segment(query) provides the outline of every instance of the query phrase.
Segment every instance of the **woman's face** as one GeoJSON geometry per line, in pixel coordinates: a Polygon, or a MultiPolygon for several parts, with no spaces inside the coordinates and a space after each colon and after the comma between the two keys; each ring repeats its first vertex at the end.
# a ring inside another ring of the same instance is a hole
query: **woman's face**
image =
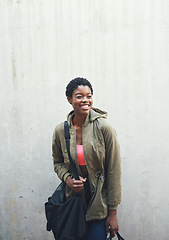
{"type": "Polygon", "coordinates": [[[79,85],[78,88],[73,91],[72,98],[68,97],[68,100],[69,102],[72,106],[74,110],[76,116],[77,115],[83,115],[83,116],[88,114],[92,107],[93,101],[92,92],[91,94],[91,89],[87,86],[79,85]]]}

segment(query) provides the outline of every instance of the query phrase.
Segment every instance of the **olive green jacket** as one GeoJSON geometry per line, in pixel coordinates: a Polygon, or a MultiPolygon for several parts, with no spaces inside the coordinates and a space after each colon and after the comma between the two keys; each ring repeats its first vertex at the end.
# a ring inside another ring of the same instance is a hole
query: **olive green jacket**
{"type": "MultiPolygon", "coordinates": [[[[93,196],[91,201],[88,207],[86,216],[87,220],[102,219],[106,217],[108,213],[108,210],[113,210],[117,209],[117,207],[121,200],[121,167],[120,150],[115,131],[107,121],[106,119],[107,113],[96,108],[92,108],[85,121],[82,127],[82,139],[85,158],[88,171],[90,188],[93,196]]],[[[67,177],[71,175],[69,158],[68,157],[64,135],[64,122],[56,126],[53,136],[53,140],[52,144],[54,169],[58,176],[62,181],[65,181],[67,177]]],[[[72,118],[74,114],[74,110],[68,114],[67,120],[70,128],[70,153],[79,173],[79,177],[82,174],[78,164],[77,154],[76,147],[76,130],[72,123],[72,118]]],[[[67,198],[73,196],[73,191],[66,184],[66,194],[67,198]]]]}

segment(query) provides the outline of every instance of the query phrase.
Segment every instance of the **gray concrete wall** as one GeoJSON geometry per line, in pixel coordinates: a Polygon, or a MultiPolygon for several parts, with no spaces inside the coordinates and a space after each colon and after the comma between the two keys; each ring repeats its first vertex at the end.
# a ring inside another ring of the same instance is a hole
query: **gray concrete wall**
{"type": "Polygon", "coordinates": [[[168,111],[169,101],[169,6],[168,0],[144,0],[140,1],[130,0],[108,0],[104,1],[88,0],[57,0],[0,0],[0,142],[0,158],[1,162],[0,179],[0,240],[21,240],[25,239],[40,240],[53,239],[52,234],[45,231],[44,203],[55,188],[59,182],[53,170],[51,154],[51,139],[55,125],[65,120],[67,114],[71,109],[64,95],[65,87],[69,80],[77,76],[87,77],[94,85],[94,106],[109,111],[109,120],[116,129],[121,148],[122,166],[122,202],[118,210],[120,231],[126,240],[168,239],[169,213],[169,193],[168,189],[169,173],[168,161],[169,151],[169,115],[168,111]]]}

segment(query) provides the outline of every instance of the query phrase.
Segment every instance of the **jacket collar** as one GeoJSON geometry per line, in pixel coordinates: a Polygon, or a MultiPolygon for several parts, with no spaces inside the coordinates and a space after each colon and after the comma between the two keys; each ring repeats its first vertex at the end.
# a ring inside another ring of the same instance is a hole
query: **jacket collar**
{"type": "MultiPolygon", "coordinates": [[[[97,108],[92,108],[88,115],[87,116],[83,125],[85,127],[89,122],[93,122],[94,121],[98,118],[105,118],[106,120],[107,116],[107,112],[104,111],[97,108]]],[[[67,119],[68,123],[70,127],[73,127],[72,120],[72,119],[74,115],[74,110],[73,110],[68,114],[67,119]]]]}

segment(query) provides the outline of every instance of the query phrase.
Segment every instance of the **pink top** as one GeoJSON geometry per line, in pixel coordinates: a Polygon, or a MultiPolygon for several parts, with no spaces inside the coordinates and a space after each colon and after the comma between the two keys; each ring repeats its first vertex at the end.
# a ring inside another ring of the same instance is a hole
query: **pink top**
{"type": "Polygon", "coordinates": [[[83,147],[83,145],[76,145],[77,149],[78,164],[81,166],[84,165],[86,165],[84,154],[83,147]]]}

